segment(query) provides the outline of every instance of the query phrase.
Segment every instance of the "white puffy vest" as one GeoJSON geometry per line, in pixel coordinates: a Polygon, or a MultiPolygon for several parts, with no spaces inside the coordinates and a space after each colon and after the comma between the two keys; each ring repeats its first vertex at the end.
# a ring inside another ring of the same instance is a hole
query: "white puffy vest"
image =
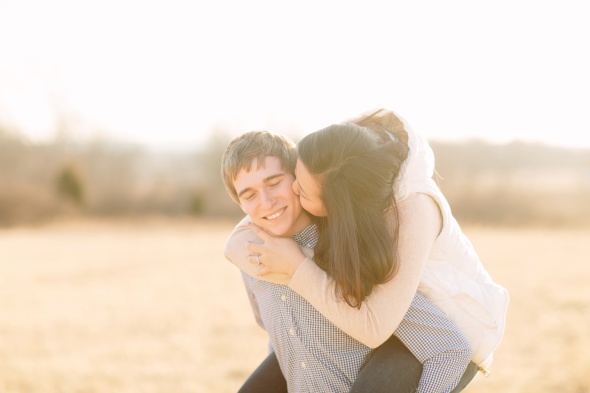
{"type": "Polygon", "coordinates": [[[480,260],[472,245],[453,216],[448,202],[433,179],[434,165],[434,155],[426,139],[412,131],[405,121],[405,128],[408,133],[409,155],[401,170],[399,177],[396,182],[395,191],[396,199],[401,202],[412,193],[423,193],[432,197],[438,204],[442,213],[443,225],[441,233],[436,240],[428,260],[418,289],[431,301],[441,309],[463,332],[474,350],[473,360],[484,374],[489,374],[488,369],[492,361],[493,353],[504,333],[509,296],[507,290],[493,281],[480,260]]]}

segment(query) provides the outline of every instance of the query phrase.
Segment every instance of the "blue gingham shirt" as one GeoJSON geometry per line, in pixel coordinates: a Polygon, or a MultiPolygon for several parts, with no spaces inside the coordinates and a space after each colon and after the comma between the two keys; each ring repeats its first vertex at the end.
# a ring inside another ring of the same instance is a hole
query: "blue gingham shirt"
{"type": "MultiPolygon", "coordinates": [[[[271,347],[275,353],[288,386],[288,391],[294,393],[349,392],[359,371],[370,357],[373,350],[342,331],[322,315],[301,296],[286,286],[260,280],[241,272],[257,321],[268,333],[271,347]]],[[[424,366],[417,393],[448,393],[456,386],[471,359],[472,351],[463,334],[442,312],[421,294],[417,292],[408,312],[394,333],[424,366]]],[[[311,225],[292,237],[301,245],[313,248],[317,242],[318,234],[316,225],[311,225]]],[[[395,379],[395,369],[390,377],[395,379]]]]}

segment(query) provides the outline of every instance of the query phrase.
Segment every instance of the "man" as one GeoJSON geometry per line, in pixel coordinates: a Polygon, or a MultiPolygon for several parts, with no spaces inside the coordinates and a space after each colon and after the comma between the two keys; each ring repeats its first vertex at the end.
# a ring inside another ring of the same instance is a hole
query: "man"
{"type": "MultiPolygon", "coordinates": [[[[299,392],[346,392],[357,389],[368,389],[367,383],[385,385],[392,391],[398,391],[392,384],[397,383],[406,389],[415,380],[409,391],[413,391],[419,379],[418,392],[449,392],[456,385],[471,359],[471,349],[466,339],[449,319],[418,292],[404,319],[391,339],[403,342],[415,356],[406,357],[408,368],[387,371],[378,381],[360,381],[359,371],[371,370],[378,356],[373,356],[373,349],[345,333],[308,303],[305,298],[291,289],[281,277],[261,277],[256,276],[258,265],[243,261],[243,249],[233,241],[235,230],[226,246],[225,255],[240,268],[257,322],[268,333],[272,352],[242,388],[242,392],[256,391],[263,385],[267,391],[280,391],[299,392]],[[412,362],[416,363],[417,357],[424,367],[412,367],[412,362]],[[411,372],[418,370],[418,376],[413,378],[411,372]],[[277,362],[282,373],[277,372],[277,362]]],[[[292,191],[293,173],[297,157],[295,145],[286,138],[263,131],[253,131],[235,138],[226,149],[222,162],[222,176],[228,192],[254,223],[276,236],[294,238],[300,246],[314,247],[318,236],[317,229],[312,220],[301,207],[298,196],[292,191]]]]}

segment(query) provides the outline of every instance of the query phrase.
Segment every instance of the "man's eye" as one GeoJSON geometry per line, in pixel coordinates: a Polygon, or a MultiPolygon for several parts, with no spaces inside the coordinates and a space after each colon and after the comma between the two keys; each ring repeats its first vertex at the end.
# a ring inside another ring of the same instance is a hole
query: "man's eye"
{"type": "Polygon", "coordinates": [[[269,184],[269,187],[274,187],[279,185],[281,181],[277,181],[277,182],[269,184]]]}
{"type": "Polygon", "coordinates": [[[244,195],[244,199],[250,201],[248,200],[252,200],[254,198],[255,194],[249,194],[245,196],[244,195]]]}

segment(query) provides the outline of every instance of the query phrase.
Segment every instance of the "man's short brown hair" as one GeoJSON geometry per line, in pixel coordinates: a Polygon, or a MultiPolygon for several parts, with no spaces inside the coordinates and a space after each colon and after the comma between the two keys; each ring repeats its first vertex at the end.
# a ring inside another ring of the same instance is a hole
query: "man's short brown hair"
{"type": "Polygon", "coordinates": [[[233,139],[228,146],[225,151],[222,158],[221,173],[226,189],[232,198],[236,203],[240,204],[236,189],[233,184],[239,172],[243,169],[250,172],[253,161],[257,158],[258,167],[264,166],[265,157],[276,157],[282,162],[283,169],[293,174],[297,158],[297,152],[295,143],[286,137],[266,131],[249,131],[233,139]]]}

